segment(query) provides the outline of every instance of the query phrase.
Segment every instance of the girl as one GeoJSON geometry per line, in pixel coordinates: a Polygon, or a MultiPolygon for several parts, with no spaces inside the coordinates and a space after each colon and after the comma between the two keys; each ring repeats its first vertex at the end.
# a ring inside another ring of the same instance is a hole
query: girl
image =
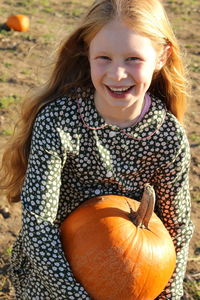
{"type": "Polygon", "coordinates": [[[21,198],[23,205],[23,223],[22,228],[13,248],[11,266],[11,273],[17,299],[46,299],[90,299],[86,291],[75,279],[62,250],[59,234],[59,226],[66,216],[82,202],[96,195],[111,194],[119,194],[140,200],[143,190],[144,184],[148,182],[154,186],[157,198],[156,212],[171,234],[177,253],[177,266],[172,278],[158,299],[180,299],[183,294],[183,281],[186,265],[189,241],[192,233],[192,226],[190,218],[190,200],[188,184],[189,155],[189,146],[184,130],[179,121],[182,121],[185,108],[186,91],[184,73],[178,45],[161,3],[157,0],[97,0],[89,10],[81,24],[61,47],[56,64],[51,77],[43,90],[36,96],[25,102],[17,132],[4,154],[3,161],[2,186],[6,191],[9,200],[15,202],[21,198]]]}

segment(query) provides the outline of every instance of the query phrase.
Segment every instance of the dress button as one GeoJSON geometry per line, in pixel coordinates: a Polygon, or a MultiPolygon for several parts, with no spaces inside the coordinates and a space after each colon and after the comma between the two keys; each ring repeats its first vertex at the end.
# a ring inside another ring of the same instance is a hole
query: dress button
{"type": "Polygon", "coordinates": [[[109,137],[111,137],[111,138],[115,136],[116,134],[116,132],[112,131],[109,133],[109,137]]]}

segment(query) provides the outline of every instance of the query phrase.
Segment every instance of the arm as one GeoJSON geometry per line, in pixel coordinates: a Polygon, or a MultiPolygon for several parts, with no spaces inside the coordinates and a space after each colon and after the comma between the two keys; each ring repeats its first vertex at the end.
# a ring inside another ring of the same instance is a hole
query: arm
{"type": "Polygon", "coordinates": [[[171,236],[175,246],[177,258],[176,268],[172,277],[164,291],[157,299],[162,300],[166,299],[175,300],[179,300],[183,294],[183,281],[186,269],[189,243],[192,235],[193,227],[190,217],[190,205],[189,182],[188,178],[190,159],[190,154],[188,142],[186,136],[183,135],[180,148],[173,161],[160,169],[155,179],[155,187],[157,200],[156,211],[159,216],[168,230],[171,236]]]}
{"type": "Polygon", "coordinates": [[[40,283],[49,293],[53,299],[90,299],[82,286],[76,281],[70,268],[64,256],[61,245],[59,234],[59,228],[55,223],[59,201],[59,192],[61,184],[61,172],[66,159],[65,150],[61,142],[59,130],[54,118],[47,110],[46,114],[42,114],[38,117],[34,126],[31,149],[26,177],[21,197],[23,205],[23,225],[22,229],[23,243],[23,250],[29,258],[34,276],[38,278],[40,283]]]}

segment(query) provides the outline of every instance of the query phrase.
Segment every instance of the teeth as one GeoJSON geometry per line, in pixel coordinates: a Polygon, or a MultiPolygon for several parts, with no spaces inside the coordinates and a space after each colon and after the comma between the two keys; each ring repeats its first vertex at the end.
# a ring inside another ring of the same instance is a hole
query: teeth
{"type": "Polygon", "coordinates": [[[112,90],[114,92],[121,92],[126,91],[130,89],[130,87],[126,88],[113,88],[109,87],[111,91],[112,90]]]}

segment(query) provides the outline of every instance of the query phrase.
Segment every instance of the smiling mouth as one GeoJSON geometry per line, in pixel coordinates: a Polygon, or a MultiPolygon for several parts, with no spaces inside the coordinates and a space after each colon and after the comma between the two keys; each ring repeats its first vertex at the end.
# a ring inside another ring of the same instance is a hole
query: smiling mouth
{"type": "Polygon", "coordinates": [[[128,93],[134,86],[124,87],[118,87],[120,88],[114,87],[116,88],[110,87],[106,85],[107,89],[112,93],[118,95],[124,95],[128,93]]]}

